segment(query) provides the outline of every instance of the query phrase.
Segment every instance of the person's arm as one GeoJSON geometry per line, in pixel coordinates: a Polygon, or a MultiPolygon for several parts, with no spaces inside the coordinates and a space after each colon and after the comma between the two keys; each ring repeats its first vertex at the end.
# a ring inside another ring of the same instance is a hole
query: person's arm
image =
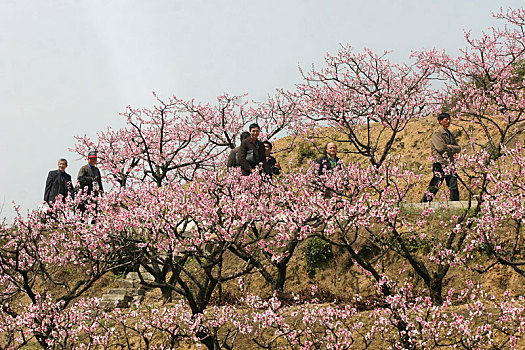
{"type": "Polygon", "coordinates": [[[233,148],[235,149],[232,149],[228,157],[227,162],[227,167],[234,167],[238,164],[236,164],[237,160],[237,153],[239,149],[237,148],[233,148]]]}
{"type": "Polygon", "coordinates": [[[238,155],[239,163],[243,171],[247,173],[250,173],[252,169],[250,164],[249,163],[246,159],[246,157],[248,149],[247,144],[249,139],[245,139],[241,144],[240,149],[239,147],[238,155]]]}
{"type": "Polygon", "coordinates": [[[48,174],[46,181],[44,196],[44,203],[49,203],[51,190],[54,180],[53,177],[53,173],[51,170],[48,174]]]}
{"type": "Polygon", "coordinates": [[[342,160],[336,157],[336,163],[337,169],[341,170],[342,169],[344,165],[342,160]]]}
{"type": "Polygon", "coordinates": [[[80,185],[80,190],[84,190],[82,189],[87,186],[90,189],[94,180],[94,179],[91,175],[86,172],[86,168],[85,167],[81,167],[78,174],[78,181],[80,185]]]}
{"type": "Polygon", "coordinates": [[[75,188],[73,183],[72,180],[71,176],[68,174],[66,174],[66,185],[68,194],[72,197],[70,198],[74,198],[75,194],[75,188]]]}
{"type": "Polygon", "coordinates": [[[275,175],[280,175],[281,171],[281,169],[280,165],[277,160],[273,157],[272,157],[274,164],[272,166],[274,176],[275,175]]]}
{"type": "Polygon", "coordinates": [[[317,160],[318,167],[317,172],[317,174],[320,176],[324,174],[326,159],[323,157],[322,157],[317,160]]]}
{"type": "Polygon", "coordinates": [[[265,150],[264,145],[263,143],[259,141],[258,158],[258,160],[262,167],[263,170],[267,163],[266,158],[266,154],[265,150]]]}
{"type": "Polygon", "coordinates": [[[99,169],[97,168],[99,167],[94,167],[96,175],[94,179],[97,183],[99,188],[99,192],[103,193],[104,192],[103,185],[101,179],[101,174],[99,169]]]}
{"type": "Polygon", "coordinates": [[[460,152],[461,151],[461,147],[458,144],[453,134],[452,133],[450,134],[451,138],[451,143],[447,145],[448,151],[451,154],[455,154],[460,152]]]}
{"type": "Polygon", "coordinates": [[[448,151],[448,152],[453,154],[458,153],[460,153],[461,149],[461,147],[457,145],[447,145],[448,151]]]}

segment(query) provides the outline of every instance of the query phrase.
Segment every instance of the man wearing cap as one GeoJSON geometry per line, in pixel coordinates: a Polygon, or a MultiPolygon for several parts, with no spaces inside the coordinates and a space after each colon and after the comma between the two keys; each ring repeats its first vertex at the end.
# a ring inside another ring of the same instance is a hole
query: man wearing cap
{"type": "MultiPolygon", "coordinates": [[[[97,162],[97,153],[94,151],[90,151],[88,154],[88,164],[81,167],[78,174],[79,190],[82,194],[82,191],[86,191],[87,194],[93,194],[93,196],[97,196],[103,192],[103,188],[101,179],[101,175],[99,170],[96,166],[97,162]],[[98,183],[98,189],[96,192],[94,189],[94,183],[98,183]]],[[[90,202],[89,198],[86,202],[80,204],[79,208],[82,213],[86,212],[86,207],[90,202]]],[[[97,209],[96,200],[95,205],[94,212],[96,217],[97,209]]],[[[94,217],[90,223],[95,224],[96,220],[94,217]]]]}
{"type": "Polygon", "coordinates": [[[94,150],[88,153],[88,164],[81,167],[78,174],[79,190],[82,191],[87,187],[87,194],[92,194],[95,181],[98,185],[98,191],[94,192],[95,196],[103,192],[103,187],[101,179],[101,175],[99,170],[96,166],[97,162],[97,154],[94,150]]]}
{"type": "Polygon", "coordinates": [[[432,195],[425,194],[423,195],[422,202],[432,201],[440,186],[444,178],[450,190],[450,201],[459,201],[459,192],[458,188],[457,175],[453,173],[445,175],[443,167],[450,165],[454,160],[453,156],[461,151],[461,149],[456,140],[453,134],[448,130],[451,122],[451,116],[447,113],[440,113],[437,118],[440,125],[433,133],[431,139],[431,154],[434,159],[433,168],[433,177],[430,182],[428,190],[432,195]]]}
{"type": "Polygon", "coordinates": [[[62,201],[65,201],[65,198],[69,195],[73,196],[74,192],[74,188],[71,181],[71,176],[65,172],[68,164],[66,159],[62,158],[58,162],[58,169],[49,171],[46,182],[45,188],[44,199],[43,203],[52,206],[55,202],[57,196],[62,194],[62,201]]]}

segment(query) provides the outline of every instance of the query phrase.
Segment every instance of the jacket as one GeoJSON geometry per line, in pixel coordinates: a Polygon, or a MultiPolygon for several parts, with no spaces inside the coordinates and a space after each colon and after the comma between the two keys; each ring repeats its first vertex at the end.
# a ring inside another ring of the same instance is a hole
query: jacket
{"type": "MultiPolygon", "coordinates": [[[[78,175],[79,186],[80,186],[79,190],[83,190],[86,186],[88,189],[88,194],[93,192],[93,182],[97,182],[99,188],[99,192],[103,192],[103,188],[101,179],[101,175],[99,169],[95,166],[91,166],[87,164],[80,168],[78,175]]],[[[98,192],[94,194],[98,196],[98,192]]]]}
{"type": "Polygon", "coordinates": [[[449,160],[453,160],[453,155],[460,152],[461,149],[456,140],[453,134],[449,131],[440,126],[433,133],[431,137],[431,153],[433,158],[435,159],[434,162],[444,164],[448,164],[449,160]],[[445,153],[447,157],[444,157],[445,153]]]}
{"type": "MultiPolygon", "coordinates": [[[[327,155],[324,155],[324,156],[318,159],[317,162],[318,166],[318,170],[317,171],[318,175],[323,175],[326,170],[330,170],[333,169],[332,163],[329,160],[327,155]]],[[[334,160],[335,164],[338,164],[340,160],[336,155],[334,160]]]]}
{"type": "Polygon", "coordinates": [[[249,137],[242,141],[238,154],[239,156],[239,161],[242,171],[243,175],[250,175],[252,170],[256,168],[261,162],[264,168],[266,161],[264,144],[260,141],[254,142],[252,138],[249,137]]]}
{"type": "Polygon", "coordinates": [[[271,176],[274,175],[279,175],[281,171],[279,170],[281,169],[276,168],[275,165],[277,163],[276,159],[272,156],[269,156],[266,162],[263,167],[264,173],[265,173],[271,176]]]}
{"type": "Polygon", "coordinates": [[[231,151],[228,157],[227,163],[227,167],[236,167],[240,166],[239,163],[239,158],[238,154],[240,149],[240,146],[231,150],[231,151]]]}
{"type": "Polygon", "coordinates": [[[49,204],[54,204],[55,200],[58,195],[62,195],[64,200],[68,195],[74,196],[74,188],[71,181],[71,176],[65,172],[63,173],[59,170],[51,170],[48,174],[46,182],[44,196],[44,200],[49,204]]]}

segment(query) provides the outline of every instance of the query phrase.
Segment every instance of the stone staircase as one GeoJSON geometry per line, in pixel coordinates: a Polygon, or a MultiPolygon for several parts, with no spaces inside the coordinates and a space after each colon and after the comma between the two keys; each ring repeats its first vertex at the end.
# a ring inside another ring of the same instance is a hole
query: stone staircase
{"type": "MultiPolygon", "coordinates": [[[[124,279],[118,280],[119,288],[113,288],[108,290],[106,294],[102,295],[101,302],[102,306],[109,309],[114,308],[127,308],[131,305],[140,302],[144,299],[147,288],[141,284],[138,272],[129,272],[124,279]]],[[[140,272],[144,280],[154,280],[153,276],[145,271],[140,272]]]]}

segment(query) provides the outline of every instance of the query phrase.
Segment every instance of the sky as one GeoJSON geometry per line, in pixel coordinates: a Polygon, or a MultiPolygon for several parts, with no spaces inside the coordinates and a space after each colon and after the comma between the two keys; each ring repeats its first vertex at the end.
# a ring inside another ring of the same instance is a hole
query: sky
{"type": "Polygon", "coordinates": [[[153,90],[162,98],[173,96],[213,104],[220,94],[238,95],[248,93],[249,99],[262,101],[278,88],[291,89],[302,80],[297,66],[308,69],[313,63],[320,68],[326,53],[335,54],[341,45],[350,45],[358,51],[366,47],[376,52],[392,51],[389,57],[396,62],[407,62],[411,50],[438,48],[453,54],[465,46],[463,31],[472,31],[476,37],[489,27],[502,24],[491,16],[492,11],[523,6],[523,1],[473,0],[366,0],[278,0],[218,0],[214,1],[178,0],[0,0],[0,218],[9,222],[14,217],[13,202],[20,206],[22,215],[42,203],[47,172],[57,169],[58,158],[65,157],[70,162],[66,171],[75,179],[79,168],[87,162],[68,150],[76,145],[74,136],[87,135],[95,139],[97,132],[125,125],[119,115],[127,106],[150,107],[154,106],[153,90]]]}

